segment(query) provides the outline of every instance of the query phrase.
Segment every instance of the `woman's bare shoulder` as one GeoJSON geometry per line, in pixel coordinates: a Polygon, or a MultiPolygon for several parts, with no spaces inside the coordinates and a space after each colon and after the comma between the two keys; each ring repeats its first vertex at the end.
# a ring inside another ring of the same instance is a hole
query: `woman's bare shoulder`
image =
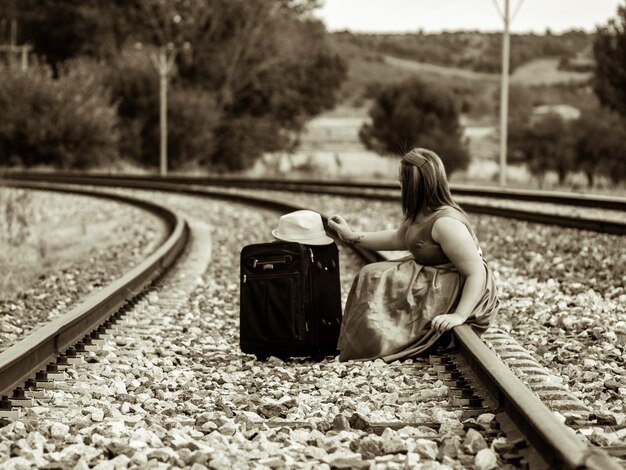
{"type": "Polygon", "coordinates": [[[442,215],[434,221],[431,233],[433,240],[437,242],[442,238],[467,233],[471,235],[470,230],[466,223],[459,218],[449,215],[442,215]]]}

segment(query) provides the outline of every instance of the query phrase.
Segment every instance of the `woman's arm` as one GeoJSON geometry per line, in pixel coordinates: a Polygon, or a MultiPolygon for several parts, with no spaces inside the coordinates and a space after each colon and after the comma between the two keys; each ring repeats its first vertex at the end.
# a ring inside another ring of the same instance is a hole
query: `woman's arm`
{"type": "Polygon", "coordinates": [[[407,227],[407,223],[402,223],[398,228],[380,231],[370,232],[354,232],[347,223],[341,216],[336,215],[329,218],[329,226],[336,231],[340,239],[346,242],[362,246],[367,249],[376,250],[403,250],[407,248],[404,240],[407,227]]]}
{"type": "Polygon", "coordinates": [[[467,227],[459,220],[449,217],[442,217],[433,224],[432,235],[433,240],[439,244],[446,255],[465,279],[461,297],[454,313],[438,316],[433,319],[432,324],[433,328],[441,332],[448,330],[465,322],[470,315],[482,296],[486,280],[486,274],[482,259],[479,254],[474,241],[467,227]]]}

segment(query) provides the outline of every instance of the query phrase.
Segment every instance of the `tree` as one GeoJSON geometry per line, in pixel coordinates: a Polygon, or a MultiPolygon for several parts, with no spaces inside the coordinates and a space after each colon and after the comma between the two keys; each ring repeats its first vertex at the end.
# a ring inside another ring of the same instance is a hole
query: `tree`
{"type": "MultiPolygon", "coordinates": [[[[156,162],[154,139],[158,136],[151,128],[158,105],[157,76],[145,60],[138,59],[139,55],[147,56],[162,45],[177,52],[171,78],[172,90],[177,90],[171,105],[187,101],[191,93],[197,93],[206,109],[196,106],[169,113],[170,119],[181,119],[180,132],[194,120],[191,113],[198,112],[196,119],[205,136],[196,142],[207,143],[201,155],[193,156],[191,150],[200,146],[179,144],[176,148],[185,150],[180,158],[172,154],[172,162],[196,158],[208,165],[231,169],[242,169],[249,166],[266,151],[291,148],[307,119],[335,105],[339,88],[346,75],[346,64],[330,48],[323,25],[310,14],[318,5],[318,0],[53,0],[23,0],[17,3],[24,40],[34,43],[36,52],[44,55],[55,66],[71,57],[89,55],[105,59],[112,69],[102,80],[113,89],[113,99],[118,106],[123,128],[121,142],[123,153],[133,155],[142,162],[156,162]],[[243,149],[249,152],[245,157],[235,154],[243,149]]],[[[1,6],[10,0],[0,0],[1,6]]]]}
{"type": "Polygon", "coordinates": [[[556,113],[551,113],[544,116],[533,118],[524,123],[518,120],[511,122],[509,140],[509,149],[515,160],[525,162],[532,174],[543,180],[546,172],[551,170],[556,172],[560,183],[564,182],[568,173],[574,169],[574,139],[572,129],[572,124],[556,113]]]}
{"type": "Polygon", "coordinates": [[[330,50],[323,25],[309,15],[318,2],[309,0],[215,0],[208,5],[200,0],[189,0],[179,3],[150,0],[137,0],[143,10],[136,10],[145,23],[141,30],[147,33],[144,39],[153,43],[171,42],[182,52],[177,62],[179,80],[183,86],[194,86],[208,91],[215,96],[216,111],[222,118],[216,129],[216,144],[212,153],[205,161],[217,167],[238,170],[251,166],[263,152],[289,148],[296,140],[285,131],[299,132],[308,118],[334,106],[339,88],[348,72],[343,60],[330,50]],[[247,155],[237,155],[244,149],[247,155]]]}
{"type": "Polygon", "coordinates": [[[83,59],[67,66],[60,67],[58,78],[53,78],[51,68],[46,64],[31,66],[26,72],[13,67],[0,67],[0,165],[18,165],[27,167],[45,164],[60,168],[88,168],[105,162],[109,164],[118,158],[118,118],[115,107],[110,104],[109,92],[102,84],[98,69],[83,59]]]}
{"type": "Polygon", "coordinates": [[[576,169],[584,172],[588,179],[588,183],[590,187],[594,185],[596,175],[600,174],[609,178],[616,184],[621,180],[626,179],[626,121],[619,115],[604,108],[600,108],[593,111],[585,113],[574,123],[573,133],[576,139],[574,148],[576,169]]]}
{"type": "MultiPolygon", "coordinates": [[[[56,72],[59,63],[78,56],[86,55],[97,58],[110,57],[119,51],[129,31],[129,26],[125,20],[125,0],[20,0],[15,3],[15,12],[19,25],[19,36],[21,41],[31,43],[35,53],[44,57],[56,72]]],[[[0,0],[0,18],[11,6],[12,0],[0,0]]]]}
{"type": "Polygon", "coordinates": [[[595,59],[595,65],[593,87],[601,103],[626,117],[626,6],[618,6],[618,18],[611,19],[605,27],[598,27],[593,47],[595,59]]]}
{"type": "Polygon", "coordinates": [[[459,113],[452,94],[447,90],[419,79],[412,79],[405,82],[382,87],[379,91],[369,112],[371,123],[364,124],[360,129],[359,137],[368,148],[383,154],[403,154],[415,146],[427,147],[439,154],[449,174],[459,169],[466,168],[469,161],[469,155],[461,139],[462,131],[459,122],[459,113]]]}

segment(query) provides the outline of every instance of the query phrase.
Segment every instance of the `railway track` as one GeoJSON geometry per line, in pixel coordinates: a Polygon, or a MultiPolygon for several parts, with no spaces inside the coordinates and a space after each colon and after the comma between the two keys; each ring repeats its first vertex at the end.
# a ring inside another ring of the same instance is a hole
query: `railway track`
{"type": "MultiPolygon", "coordinates": [[[[626,198],[620,197],[569,193],[480,187],[467,185],[452,185],[453,194],[468,212],[512,218],[534,222],[621,235],[626,234],[626,198]],[[582,215],[557,214],[550,206],[585,208],[610,212],[612,216],[607,219],[588,214],[583,211],[582,215]],[[524,202],[537,204],[533,209],[514,207],[524,202]],[[502,204],[510,200],[515,204],[502,204]],[[539,209],[543,205],[549,209],[539,209]]],[[[211,177],[175,176],[162,177],[130,175],[80,174],[70,172],[53,174],[26,172],[5,172],[5,177],[23,180],[44,178],[49,180],[66,181],[76,180],[97,185],[105,185],[112,184],[129,187],[149,187],[161,183],[183,185],[199,188],[218,187],[274,190],[333,195],[380,200],[397,200],[399,193],[398,185],[386,182],[366,181],[324,181],[300,179],[296,180],[215,176],[211,177]]]]}
{"type": "MultiPolygon", "coordinates": [[[[585,468],[621,468],[605,451],[587,446],[556,419],[553,414],[475,335],[468,326],[455,328],[456,350],[438,351],[427,360],[405,365],[394,365],[389,368],[402,370],[403,389],[395,404],[407,403],[420,397],[419,381],[409,379],[429,375],[431,381],[428,386],[438,383],[445,394],[436,398],[444,402],[444,409],[460,411],[465,429],[480,429],[489,443],[505,434],[511,436],[508,447],[502,449],[501,461],[515,466],[585,468]],[[497,415],[497,420],[485,421],[488,415],[497,415]],[[482,416],[482,422],[470,421],[482,416]]],[[[139,291],[139,284],[147,285],[163,272],[163,268],[173,262],[176,255],[170,250],[160,262],[151,257],[155,271],[149,274],[144,270],[141,282],[126,290],[124,298],[99,295],[108,300],[99,306],[83,304],[81,313],[73,312],[71,324],[82,323],[82,330],[65,334],[55,327],[56,333],[27,338],[31,345],[20,344],[0,355],[0,373],[3,393],[8,393],[28,376],[32,377],[55,356],[77,343],[75,349],[82,350],[81,341],[101,324],[99,332],[104,335],[116,335],[121,325],[125,331],[131,325],[137,340],[149,341],[154,323],[142,317],[145,312],[175,303],[181,289],[189,289],[189,283],[180,281],[169,289],[169,294],[160,295],[153,290],[139,295],[141,300],[132,300],[139,291]],[[31,347],[45,335],[48,346],[31,347]],[[23,356],[29,350],[28,358],[19,364],[14,359],[16,354],[23,356]]],[[[132,185],[127,180],[120,185],[148,188],[255,204],[283,212],[297,209],[283,201],[260,198],[227,191],[210,190],[165,182],[134,181],[132,185]]],[[[428,428],[437,433],[446,422],[400,420],[392,421],[370,421],[354,412],[346,426],[340,419],[330,424],[333,430],[352,429],[371,434],[384,433],[384,429],[401,429],[407,425],[428,436],[428,428]]],[[[166,242],[177,246],[177,253],[181,253],[185,229],[171,212],[167,217],[179,239],[178,243],[166,242]]],[[[307,422],[274,421],[265,418],[259,426],[280,426],[292,429],[307,428],[307,422]]],[[[310,363],[292,364],[296,375],[310,369],[310,363]]],[[[359,253],[367,262],[380,259],[380,254],[363,252],[359,253]]],[[[190,268],[184,266],[178,271],[185,273],[187,279],[199,270],[198,266],[190,268]]],[[[44,385],[48,379],[39,371],[40,382],[30,380],[29,385],[44,385]]],[[[52,186],[13,181],[18,185],[42,188],[52,186]]],[[[38,393],[17,391],[14,402],[18,404],[20,396],[38,393]]],[[[452,443],[439,439],[439,448],[452,443]]],[[[402,454],[412,455],[411,450],[401,449],[402,454]]],[[[92,342],[101,342],[97,335],[93,335],[92,342]]],[[[322,431],[328,423],[317,424],[322,431]]],[[[65,183],[81,183],[72,178],[65,183]]],[[[91,178],[82,184],[95,184],[91,178]]],[[[61,369],[66,359],[60,356],[61,369]]],[[[110,185],[118,185],[117,181],[109,181],[110,185]]],[[[164,216],[168,211],[157,209],[164,216]]],[[[67,189],[55,186],[58,190],[67,189]]]]}

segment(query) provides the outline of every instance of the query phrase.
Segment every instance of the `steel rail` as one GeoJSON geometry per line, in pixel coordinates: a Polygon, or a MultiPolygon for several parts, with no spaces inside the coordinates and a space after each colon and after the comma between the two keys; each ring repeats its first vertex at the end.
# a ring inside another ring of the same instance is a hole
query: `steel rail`
{"type": "MultiPolygon", "coordinates": [[[[278,211],[288,212],[307,208],[288,202],[283,199],[246,195],[239,193],[232,193],[222,190],[213,190],[206,188],[194,188],[187,184],[176,184],[161,180],[157,181],[145,179],[134,180],[125,178],[95,178],[90,177],[78,178],[74,175],[67,178],[58,174],[53,180],[67,184],[87,185],[152,190],[187,194],[202,197],[210,197],[237,202],[252,203],[260,207],[278,211]]],[[[372,262],[381,259],[361,247],[352,247],[366,262],[372,262]]],[[[4,180],[0,176],[0,185],[3,181],[19,183],[23,180],[8,178],[4,180]]],[[[327,217],[323,216],[324,227],[328,229],[327,217]]],[[[29,174],[28,181],[36,180],[33,176],[29,174]]],[[[337,242],[338,238],[331,234],[337,242]]]]}
{"type": "MultiPolygon", "coordinates": [[[[94,185],[106,185],[110,183],[132,187],[133,184],[166,183],[203,187],[210,186],[295,191],[388,201],[397,201],[399,193],[397,185],[371,182],[349,182],[298,180],[260,179],[233,177],[186,177],[176,176],[166,177],[123,175],[81,174],[70,172],[63,173],[27,172],[7,172],[5,177],[29,180],[47,179],[67,182],[76,181],[89,182],[94,185]]],[[[575,217],[474,203],[461,203],[462,207],[469,212],[515,219],[538,223],[619,235],[626,235],[626,198],[612,198],[587,195],[575,197],[559,193],[483,188],[465,186],[456,190],[454,194],[539,202],[548,202],[573,206],[602,208],[612,210],[624,210],[624,221],[609,220],[575,217]]]]}
{"type": "MultiPolygon", "coordinates": [[[[561,423],[531,390],[523,384],[495,353],[489,349],[468,325],[461,325],[453,329],[455,341],[469,365],[501,408],[547,463],[556,468],[603,470],[618,470],[623,468],[603,450],[592,446],[577,438],[568,427],[561,423]]],[[[233,192],[192,188],[187,184],[176,184],[160,181],[130,181],[126,179],[106,179],[109,185],[140,189],[156,190],[181,193],[203,197],[221,198],[226,200],[257,205],[276,210],[289,211],[303,209],[303,207],[282,200],[233,192]]],[[[359,247],[353,247],[368,263],[388,259],[386,255],[359,247]]],[[[88,178],[82,184],[94,184],[94,180],[88,178]]],[[[322,215],[326,225],[327,217],[322,215]]],[[[97,184],[104,184],[103,179],[97,184]]]]}
{"type": "Polygon", "coordinates": [[[486,387],[499,406],[508,416],[551,468],[558,468],[600,470],[618,470],[623,469],[606,451],[586,444],[570,429],[558,420],[554,414],[478,337],[469,325],[465,324],[453,328],[454,337],[464,359],[486,387]]]}
{"type": "Polygon", "coordinates": [[[166,271],[183,251],[189,236],[189,230],[185,221],[174,213],[160,205],[126,196],[96,191],[43,183],[7,181],[0,180],[0,185],[32,189],[72,193],[91,196],[104,197],[143,208],[159,216],[168,225],[168,233],[164,242],[148,257],[127,273],[68,312],[40,328],[0,354],[0,395],[8,395],[14,388],[41,369],[49,362],[55,361],[56,356],[98,327],[132,298],[166,271]]]}
{"type": "MultiPolygon", "coordinates": [[[[150,175],[119,175],[108,173],[92,173],[88,174],[69,171],[51,173],[41,172],[4,170],[4,175],[8,178],[18,178],[22,179],[32,177],[36,179],[44,176],[48,178],[89,177],[100,179],[104,179],[113,177],[117,179],[165,181],[183,184],[218,186],[231,186],[253,188],[299,190],[304,187],[309,189],[322,188],[348,189],[353,190],[389,191],[397,193],[399,189],[397,182],[373,180],[323,180],[287,178],[258,178],[222,175],[216,176],[195,176],[173,175],[165,177],[150,175]]],[[[550,203],[573,206],[626,211],[626,197],[603,195],[597,195],[560,191],[529,190],[461,184],[451,184],[452,192],[457,195],[535,202],[550,203]]]]}

